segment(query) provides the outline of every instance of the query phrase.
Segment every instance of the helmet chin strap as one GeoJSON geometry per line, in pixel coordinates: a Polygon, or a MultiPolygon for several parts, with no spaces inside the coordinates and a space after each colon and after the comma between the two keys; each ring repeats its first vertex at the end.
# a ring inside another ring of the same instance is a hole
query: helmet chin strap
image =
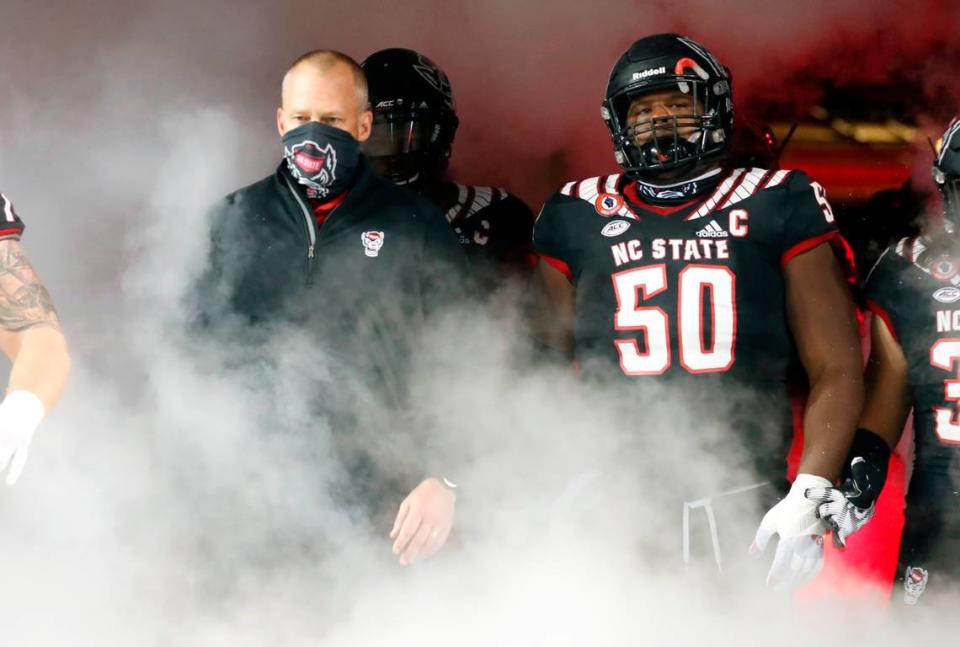
{"type": "Polygon", "coordinates": [[[690,200],[715,188],[721,179],[722,169],[717,165],[713,165],[713,167],[704,172],[693,177],[686,177],[678,182],[669,182],[669,178],[656,178],[656,182],[646,178],[636,180],[637,193],[651,204],[676,204],[690,200]]]}
{"type": "Polygon", "coordinates": [[[647,180],[638,180],[638,182],[660,189],[667,189],[680,186],[690,182],[702,181],[721,173],[721,169],[718,165],[714,165],[714,168],[708,170],[692,178],[685,178],[677,182],[668,183],[660,182],[654,182],[647,180]]]}
{"type": "Polygon", "coordinates": [[[405,179],[399,179],[394,182],[398,186],[407,186],[416,183],[420,178],[420,172],[416,172],[413,176],[405,179]]]}
{"type": "Polygon", "coordinates": [[[941,227],[943,232],[950,236],[960,234],[960,178],[955,176],[947,178],[942,173],[937,177],[939,170],[935,165],[934,170],[934,177],[938,184],[942,206],[941,227]]]}

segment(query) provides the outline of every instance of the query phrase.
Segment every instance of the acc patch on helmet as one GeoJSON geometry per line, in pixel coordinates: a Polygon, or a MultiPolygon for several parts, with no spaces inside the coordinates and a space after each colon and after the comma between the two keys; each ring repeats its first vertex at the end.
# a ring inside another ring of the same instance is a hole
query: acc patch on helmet
{"type": "Polygon", "coordinates": [[[597,212],[603,216],[611,216],[617,214],[622,209],[624,205],[622,197],[616,194],[606,193],[601,193],[595,201],[595,207],[597,212]]]}

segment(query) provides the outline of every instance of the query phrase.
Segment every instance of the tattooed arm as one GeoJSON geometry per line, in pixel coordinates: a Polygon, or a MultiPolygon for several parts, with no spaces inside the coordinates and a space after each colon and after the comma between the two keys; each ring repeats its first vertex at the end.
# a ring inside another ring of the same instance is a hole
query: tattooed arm
{"type": "Polygon", "coordinates": [[[9,239],[0,241],[0,349],[10,358],[12,365],[7,391],[25,390],[35,394],[48,412],[58,401],[70,369],[70,360],[55,308],[46,289],[32,267],[20,242],[9,239]]]}
{"type": "Polygon", "coordinates": [[[70,369],[70,359],[56,313],[48,293],[31,266],[19,241],[24,227],[8,198],[0,192],[0,350],[10,358],[12,365],[6,393],[0,404],[0,472],[6,472],[5,479],[10,486],[16,482],[24,468],[33,434],[49,410],[59,399],[70,369]]]}

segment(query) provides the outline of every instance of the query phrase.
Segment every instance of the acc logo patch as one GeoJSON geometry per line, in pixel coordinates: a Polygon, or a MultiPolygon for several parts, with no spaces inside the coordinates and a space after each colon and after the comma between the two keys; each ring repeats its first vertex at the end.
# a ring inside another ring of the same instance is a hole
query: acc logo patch
{"type": "Polygon", "coordinates": [[[933,298],[942,303],[954,303],[960,300],[960,288],[954,287],[942,287],[933,292],[933,298]]]}
{"type": "Polygon", "coordinates": [[[623,207],[623,200],[621,196],[609,193],[603,193],[598,196],[595,202],[596,211],[601,215],[606,216],[610,216],[619,212],[623,207]]]}
{"type": "Polygon", "coordinates": [[[363,246],[365,255],[368,257],[377,257],[384,243],[385,235],[383,231],[366,231],[361,234],[361,239],[363,246]]]}
{"type": "Polygon", "coordinates": [[[941,258],[932,262],[930,270],[932,275],[936,278],[942,280],[947,280],[954,277],[957,273],[957,268],[955,263],[949,258],[941,258]]]}
{"type": "Polygon", "coordinates": [[[601,234],[606,237],[615,237],[623,233],[630,227],[630,223],[624,220],[614,220],[605,225],[601,231],[601,234]]]}

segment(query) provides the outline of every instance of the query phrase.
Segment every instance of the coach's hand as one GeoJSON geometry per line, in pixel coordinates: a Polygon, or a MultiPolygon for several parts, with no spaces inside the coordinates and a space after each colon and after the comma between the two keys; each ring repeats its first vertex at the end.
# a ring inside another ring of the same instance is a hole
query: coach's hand
{"type": "Polygon", "coordinates": [[[446,542],[452,528],[454,518],[456,497],[455,491],[436,478],[426,478],[402,502],[389,537],[394,540],[393,553],[398,556],[402,565],[410,564],[419,557],[427,557],[438,551],[446,542]]]}

